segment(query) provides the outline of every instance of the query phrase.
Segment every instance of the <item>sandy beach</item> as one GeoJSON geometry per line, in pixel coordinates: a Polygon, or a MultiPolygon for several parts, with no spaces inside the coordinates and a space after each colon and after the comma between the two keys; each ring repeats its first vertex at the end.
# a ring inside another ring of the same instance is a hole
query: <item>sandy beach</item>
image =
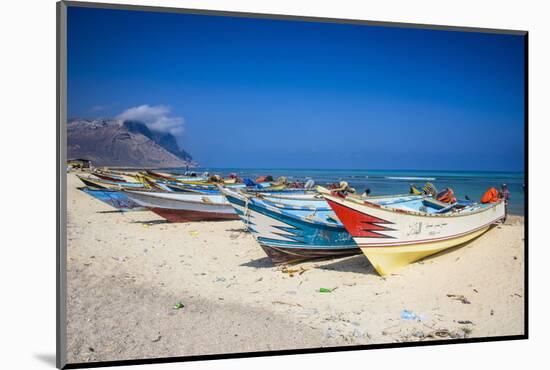
{"type": "Polygon", "coordinates": [[[78,190],[82,185],[72,172],[68,177],[68,244],[67,248],[68,362],[103,361],[153,357],[181,356],[364,344],[405,342],[455,338],[518,335],[524,334],[524,226],[522,217],[510,216],[505,224],[497,226],[473,241],[413,264],[390,276],[380,278],[363,255],[331,260],[309,262],[287,267],[274,267],[240,221],[206,222],[172,224],[147,211],[121,213],[78,190]],[[418,319],[408,321],[400,316],[404,309],[413,312],[418,319]],[[172,308],[179,301],[185,306],[180,309],[172,308]],[[320,293],[319,288],[330,288],[330,293],[320,293]]]}

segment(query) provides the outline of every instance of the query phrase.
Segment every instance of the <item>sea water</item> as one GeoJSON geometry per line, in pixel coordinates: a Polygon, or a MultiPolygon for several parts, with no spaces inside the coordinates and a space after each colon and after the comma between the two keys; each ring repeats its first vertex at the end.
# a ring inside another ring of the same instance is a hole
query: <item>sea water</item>
{"type": "MultiPolygon", "coordinates": [[[[518,215],[524,215],[525,191],[525,181],[523,172],[486,172],[464,171],[429,171],[407,170],[355,170],[333,169],[254,169],[232,168],[194,168],[193,171],[200,173],[207,171],[212,174],[218,174],[225,176],[231,173],[235,173],[240,177],[254,179],[260,176],[270,175],[275,179],[284,175],[288,181],[305,181],[312,178],[316,184],[325,186],[336,182],[345,181],[358,192],[363,193],[368,187],[371,196],[383,195],[402,194],[408,193],[411,183],[420,188],[427,182],[431,182],[439,190],[450,187],[455,193],[456,199],[463,199],[467,196],[474,201],[479,201],[484,193],[491,187],[496,187],[499,191],[502,184],[507,184],[510,194],[510,199],[508,213],[518,215]]],[[[186,169],[173,169],[173,172],[183,173],[186,169]]]]}

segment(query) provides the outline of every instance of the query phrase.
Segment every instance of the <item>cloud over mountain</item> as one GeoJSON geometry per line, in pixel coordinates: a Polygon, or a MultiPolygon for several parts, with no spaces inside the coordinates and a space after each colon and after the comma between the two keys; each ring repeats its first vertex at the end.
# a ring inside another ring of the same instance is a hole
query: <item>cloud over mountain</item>
{"type": "Polygon", "coordinates": [[[185,131],[184,124],[184,119],[181,117],[169,117],[171,110],[169,106],[161,105],[151,106],[147,104],[142,105],[130,108],[119,114],[116,118],[123,120],[139,121],[145,123],[150,130],[160,132],[169,133],[179,138],[185,131]]]}

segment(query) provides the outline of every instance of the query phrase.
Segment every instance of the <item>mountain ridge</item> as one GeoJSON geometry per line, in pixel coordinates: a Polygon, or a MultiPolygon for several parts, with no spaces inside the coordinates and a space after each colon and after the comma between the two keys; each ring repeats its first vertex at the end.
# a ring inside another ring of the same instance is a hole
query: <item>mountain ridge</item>
{"type": "Polygon", "coordinates": [[[131,167],[152,167],[157,168],[180,167],[194,167],[198,165],[188,152],[180,148],[173,134],[150,130],[144,122],[106,118],[91,119],[73,118],[68,121],[67,128],[67,152],[68,158],[83,158],[90,159],[94,166],[131,167]]]}

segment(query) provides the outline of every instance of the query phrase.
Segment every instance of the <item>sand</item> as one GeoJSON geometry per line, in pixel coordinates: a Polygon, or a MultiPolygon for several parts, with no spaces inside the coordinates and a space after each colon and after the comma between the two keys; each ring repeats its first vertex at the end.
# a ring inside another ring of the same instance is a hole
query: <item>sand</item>
{"type": "Polygon", "coordinates": [[[364,344],[406,342],[439,339],[520,335],[524,333],[524,226],[522,217],[510,216],[506,224],[495,227],[474,241],[413,264],[393,275],[380,278],[363,255],[331,260],[309,262],[289,267],[294,273],[281,267],[274,267],[240,221],[208,222],[170,224],[148,211],[120,213],[78,190],[82,185],[74,174],[68,174],[68,259],[67,263],[68,359],[69,363],[159,357],[181,356],[364,344]],[[400,317],[404,309],[417,315],[417,320],[406,320],[400,317]],[[331,293],[319,293],[320,287],[333,289],[331,293]],[[181,310],[172,308],[178,301],[185,305],[181,310]]]}

